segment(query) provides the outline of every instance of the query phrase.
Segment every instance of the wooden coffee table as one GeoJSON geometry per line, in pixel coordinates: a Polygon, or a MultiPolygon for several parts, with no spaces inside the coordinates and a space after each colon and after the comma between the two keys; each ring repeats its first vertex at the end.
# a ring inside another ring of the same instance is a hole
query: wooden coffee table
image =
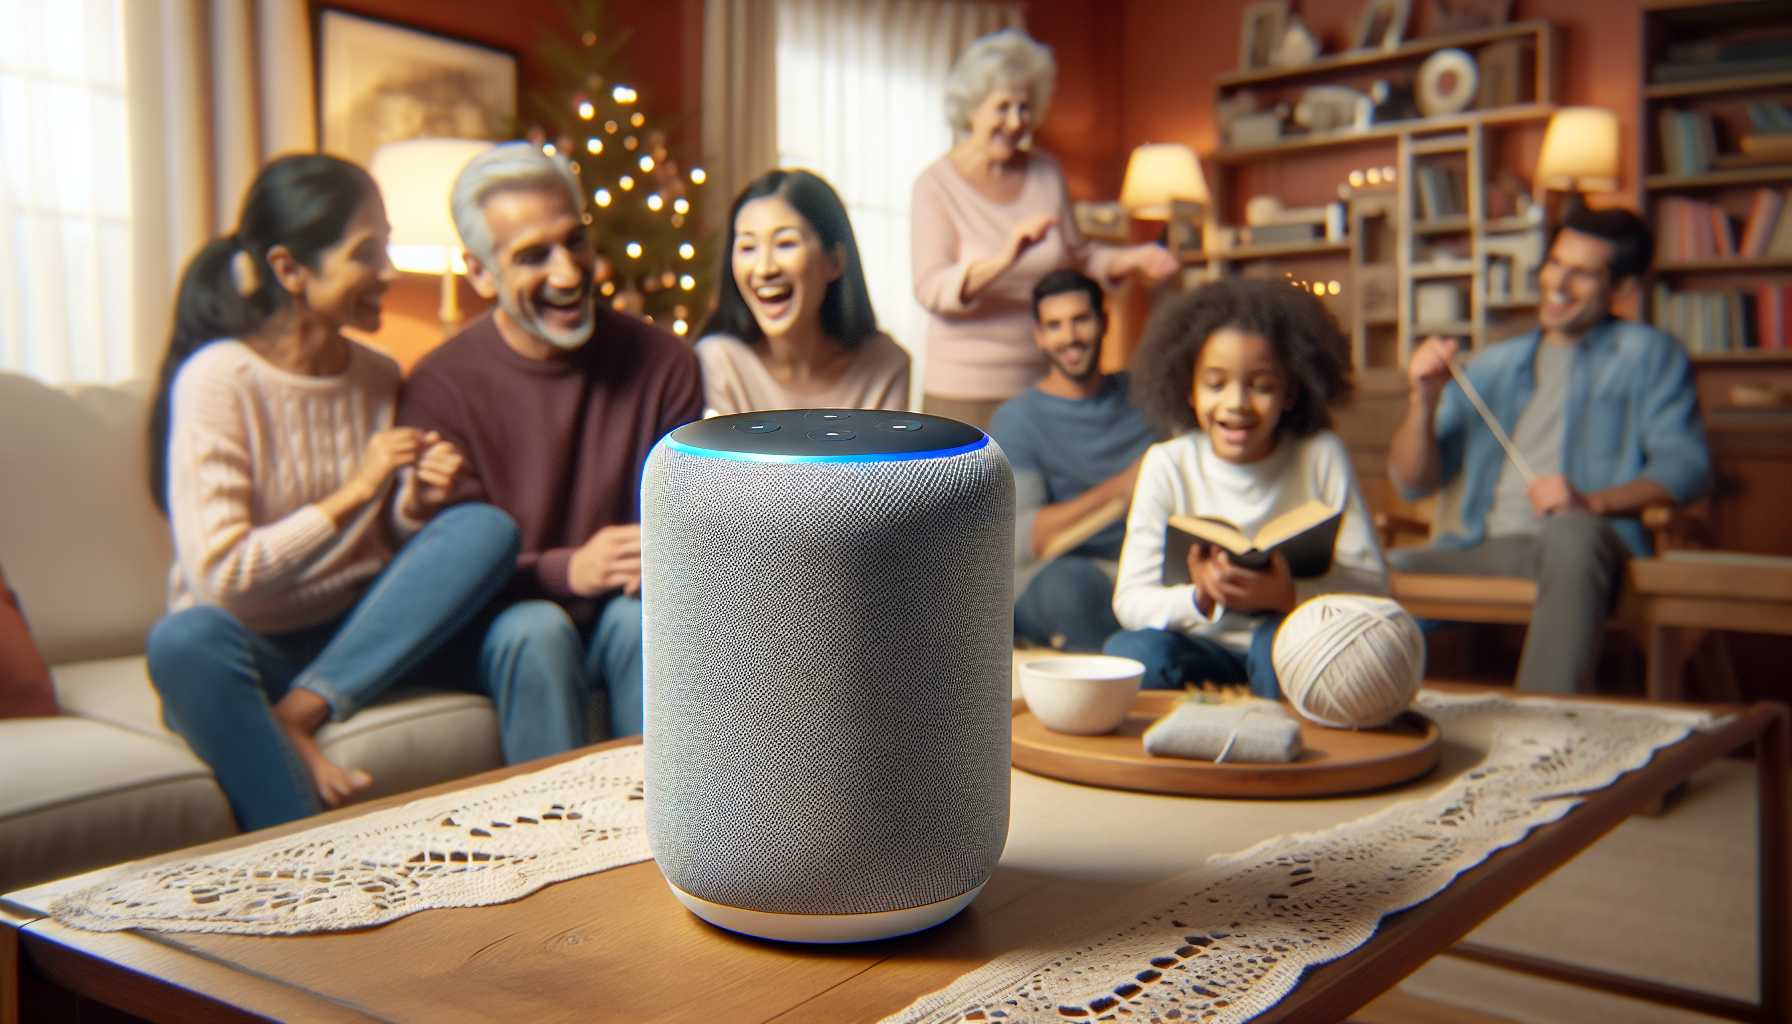
{"type": "MultiPolygon", "coordinates": [[[[677,905],[651,861],[563,882],[507,905],[426,911],[365,931],[288,937],[249,937],[195,933],[93,933],[67,928],[44,915],[55,896],[83,884],[81,877],[17,892],[0,899],[0,1024],[75,1017],[81,1003],[97,1003],[153,1020],[580,1020],[744,1022],[875,1021],[1073,915],[1093,912],[1140,886],[1185,870],[1209,854],[1242,849],[1272,835],[1324,828],[1437,789],[1474,762],[1479,752],[1450,744],[1429,778],[1394,792],[1315,801],[1225,801],[1090,789],[1016,772],[1012,831],[1001,865],[979,900],[952,922],[920,935],[853,947],[798,948],[743,939],[705,925],[677,905]]],[[[1791,1009],[1786,972],[1769,966],[1792,962],[1792,841],[1788,834],[1790,733],[1784,705],[1740,707],[1726,724],[1662,750],[1652,761],[1463,875],[1429,902],[1384,921],[1376,936],[1354,953],[1314,970],[1261,1021],[1341,1020],[1442,951],[1742,1019],[1785,1020],[1791,1009]],[[1707,763],[1753,743],[1759,776],[1761,1006],[1729,1000],[1453,944],[1505,904],[1707,763]]],[[[334,813],[324,821],[541,767],[543,761],[334,813]]],[[[184,851],[181,857],[267,838],[271,831],[184,851]]]]}

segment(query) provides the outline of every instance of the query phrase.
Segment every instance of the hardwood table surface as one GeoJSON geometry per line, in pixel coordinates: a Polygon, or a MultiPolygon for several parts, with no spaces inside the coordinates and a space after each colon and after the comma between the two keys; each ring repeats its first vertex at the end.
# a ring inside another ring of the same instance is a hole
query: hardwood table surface
{"type": "MultiPolygon", "coordinates": [[[[138,931],[102,934],[67,927],[46,916],[55,896],[91,883],[98,871],[0,897],[0,1024],[15,1024],[32,1004],[20,992],[72,993],[151,1020],[427,1020],[797,1022],[875,1021],[1067,920],[1095,917],[1138,888],[1287,832],[1323,829],[1437,791],[1478,761],[1483,751],[1446,738],[1440,766],[1424,780],[1383,792],[1315,800],[1222,800],[1134,793],[1078,786],[1015,771],[1010,835],[1000,865],[979,900],[953,920],[920,935],[852,946],[812,947],[759,942],[707,926],[677,904],[651,861],[564,881],[505,905],[424,911],[369,930],[281,937],[138,931]]],[[[1390,987],[1612,828],[1718,757],[1754,742],[1760,782],[1761,1007],[1686,995],[1705,1010],[1743,1019],[1786,1020],[1788,979],[1765,965],[1792,962],[1792,842],[1788,842],[1788,728],[1784,705],[1739,707],[1720,729],[1696,733],[1463,875],[1426,904],[1386,919],[1373,939],[1349,955],[1315,970],[1261,1020],[1340,1020],[1390,987]]],[[[545,760],[352,807],[320,817],[171,854],[169,860],[229,848],[545,766],[545,760]]],[[[1664,987],[1508,956],[1506,966],[1691,1005],[1664,987]]]]}

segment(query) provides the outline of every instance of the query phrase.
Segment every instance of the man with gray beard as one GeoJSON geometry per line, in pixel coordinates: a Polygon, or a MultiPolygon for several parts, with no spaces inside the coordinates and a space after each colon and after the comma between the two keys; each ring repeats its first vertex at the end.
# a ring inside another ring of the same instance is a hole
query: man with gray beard
{"type": "Polygon", "coordinates": [[[688,346],[644,322],[611,310],[595,298],[596,257],[583,220],[578,184],[566,162],[520,141],[495,147],[470,161],[455,182],[451,203],[474,288],[497,306],[422,359],[405,385],[397,422],[438,432],[463,452],[468,465],[447,502],[485,501],[506,510],[521,528],[522,549],[511,590],[468,641],[467,664],[498,685],[523,673],[547,672],[578,676],[587,694],[607,690],[608,730],[614,737],[642,732],[639,488],[643,461],[661,435],[702,415],[700,367],[688,346]]]}

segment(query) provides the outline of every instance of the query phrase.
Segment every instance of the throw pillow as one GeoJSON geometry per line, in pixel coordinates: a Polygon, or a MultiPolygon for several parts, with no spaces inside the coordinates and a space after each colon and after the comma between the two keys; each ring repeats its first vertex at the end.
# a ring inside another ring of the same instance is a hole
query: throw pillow
{"type": "Polygon", "coordinates": [[[33,641],[15,595],[6,585],[4,575],[0,572],[0,718],[58,715],[53,684],[48,667],[33,641]]]}

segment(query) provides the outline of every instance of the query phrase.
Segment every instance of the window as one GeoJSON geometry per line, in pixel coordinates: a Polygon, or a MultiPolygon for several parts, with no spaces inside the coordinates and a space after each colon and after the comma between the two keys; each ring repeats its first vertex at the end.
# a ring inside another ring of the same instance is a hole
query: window
{"type": "Polygon", "coordinates": [[[0,371],[22,372],[53,383],[119,380],[135,375],[129,288],[130,176],[122,34],[122,0],[7,0],[4,31],[0,31],[0,371]]]}

